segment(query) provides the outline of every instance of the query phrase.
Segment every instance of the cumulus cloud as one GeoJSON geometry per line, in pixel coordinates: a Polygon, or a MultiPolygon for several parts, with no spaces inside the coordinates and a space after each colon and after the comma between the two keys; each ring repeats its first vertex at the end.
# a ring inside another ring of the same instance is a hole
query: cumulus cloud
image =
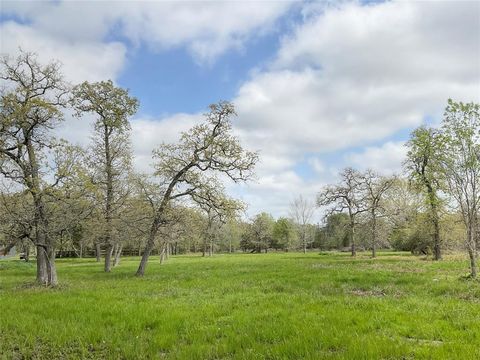
{"type": "Polygon", "coordinates": [[[0,24],[0,30],[1,46],[0,51],[2,54],[17,55],[21,49],[25,51],[36,52],[43,63],[49,62],[53,59],[58,59],[62,65],[62,72],[68,81],[75,83],[83,81],[96,81],[111,78],[116,78],[123,67],[126,53],[126,49],[125,45],[119,42],[115,42],[105,43],[93,41],[77,41],[71,42],[47,33],[40,32],[30,25],[23,25],[12,21],[8,21],[0,24]]]}
{"type": "MultiPolygon", "coordinates": [[[[389,172],[398,171],[405,152],[401,139],[394,136],[399,131],[420,125],[426,117],[439,119],[448,98],[480,102],[480,3],[471,1],[415,2],[396,1],[366,5],[343,1],[324,4],[309,3],[303,6],[303,16],[292,30],[282,38],[278,52],[268,66],[258,69],[242,84],[233,100],[239,115],[233,127],[249,149],[261,151],[257,182],[239,189],[229,189],[251,204],[251,213],[266,209],[276,215],[287,215],[289,202],[296,193],[313,197],[322,184],[332,180],[332,167],[349,165],[389,172]],[[306,179],[294,170],[300,162],[309,164],[319,179],[306,179]],[[346,154],[337,165],[323,160],[338,150],[346,154]]],[[[15,2],[3,1],[3,11],[21,18],[22,22],[6,21],[1,24],[2,51],[13,52],[19,46],[32,46],[45,56],[61,58],[70,79],[91,80],[118,76],[125,62],[126,52],[130,45],[147,45],[153,52],[184,46],[199,63],[211,62],[229,49],[241,49],[250,38],[272,30],[277,19],[293,6],[285,2],[204,2],[200,3],[164,2],[15,2]]],[[[173,140],[178,133],[198,121],[199,114],[179,114],[157,119],[153,113],[151,118],[138,118],[132,121],[132,134],[136,167],[148,171],[151,149],[160,142],[173,140]]],[[[65,131],[67,136],[86,132],[89,124],[67,121],[65,131]]]]}
{"type": "MultiPolygon", "coordinates": [[[[303,160],[306,153],[321,155],[365,146],[392,136],[400,130],[412,128],[421,124],[426,117],[439,118],[448,98],[479,102],[480,95],[480,4],[475,2],[388,2],[366,6],[355,3],[342,3],[309,13],[304,23],[298,25],[292,34],[284,38],[276,57],[269,68],[254,73],[251,79],[242,85],[235,100],[239,115],[238,127],[244,132],[246,143],[262,148],[263,157],[275,159],[274,164],[261,164],[259,173],[267,173],[271,190],[275,189],[274,184],[283,184],[284,188],[299,189],[310,186],[306,179],[286,179],[283,174],[291,170],[295,164],[303,160]]],[[[340,166],[351,164],[363,168],[369,167],[388,172],[398,171],[404,152],[401,142],[390,142],[378,147],[370,147],[348,155],[340,166]]],[[[278,205],[271,206],[282,213],[278,205]]]]}
{"type": "Polygon", "coordinates": [[[181,132],[186,131],[201,121],[201,115],[197,114],[177,114],[162,119],[144,118],[139,118],[135,119],[131,122],[132,128],[132,140],[133,150],[135,155],[134,160],[134,165],[138,172],[151,173],[152,169],[152,150],[156,148],[162,143],[173,143],[179,140],[181,132]]]}
{"type": "Polygon", "coordinates": [[[47,2],[27,1],[3,1],[2,6],[5,13],[18,16],[28,21],[30,27],[40,32],[70,42],[75,41],[101,41],[109,38],[112,32],[137,45],[144,44],[155,50],[160,50],[182,46],[186,47],[199,63],[212,62],[216,57],[233,48],[241,48],[248,39],[272,30],[276,20],[293,5],[289,1],[268,2],[239,2],[235,1],[213,2],[205,2],[121,1],[82,2],[74,1],[47,2]]]}
{"type": "Polygon", "coordinates": [[[236,100],[242,128],[248,129],[256,140],[262,140],[278,154],[275,144],[280,144],[294,152],[323,152],[360,145],[388,136],[401,129],[419,125],[425,116],[440,114],[449,97],[466,100],[478,100],[480,96],[480,64],[479,60],[480,39],[479,3],[448,3],[396,2],[367,6],[349,4],[336,8],[330,8],[297,28],[295,32],[284,40],[274,64],[269,70],[258,73],[241,87],[236,100]]]}
{"type": "Polygon", "coordinates": [[[400,174],[402,171],[402,164],[405,159],[407,151],[404,141],[389,141],[380,146],[370,146],[357,153],[350,153],[346,155],[347,162],[352,166],[361,170],[371,169],[381,174],[385,175],[400,174]]]}

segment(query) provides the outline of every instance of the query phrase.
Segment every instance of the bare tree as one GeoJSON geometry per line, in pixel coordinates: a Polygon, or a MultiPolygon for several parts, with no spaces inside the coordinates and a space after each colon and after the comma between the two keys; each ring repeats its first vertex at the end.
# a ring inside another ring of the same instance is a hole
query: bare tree
{"type": "Polygon", "coordinates": [[[341,179],[339,184],[335,185],[328,185],[318,194],[317,201],[317,206],[333,206],[326,212],[329,214],[344,212],[346,211],[349,217],[350,227],[349,232],[352,256],[356,256],[355,229],[357,222],[357,216],[362,213],[368,210],[368,209],[365,203],[365,190],[361,174],[357,171],[351,168],[345,168],[340,175],[341,179]]]}
{"type": "Polygon", "coordinates": [[[297,225],[299,229],[299,236],[303,251],[305,254],[307,251],[307,247],[309,242],[307,238],[307,226],[310,222],[312,218],[314,211],[315,207],[314,203],[306,199],[301,195],[300,195],[291,202],[290,207],[290,216],[297,225]]]}
{"type": "MultiPolygon", "coordinates": [[[[128,194],[127,186],[128,182],[127,178],[131,168],[131,153],[129,137],[130,127],[128,118],[136,113],[138,106],[138,100],[129,96],[128,91],[117,87],[110,80],[91,84],[86,81],[73,89],[72,103],[77,111],[78,116],[88,113],[92,113],[98,116],[94,125],[93,145],[91,152],[91,161],[95,182],[101,191],[101,200],[105,225],[103,238],[106,246],[104,270],[108,273],[111,269],[111,260],[115,242],[113,235],[115,222],[128,194]]],[[[119,243],[116,247],[118,253],[119,243]]]]}
{"type": "MultiPolygon", "coordinates": [[[[165,221],[165,214],[172,201],[184,197],[189,197],[194,201],[201,199],[205,200],[205,194],[214,191],[216,174],[221,174],[235,182],[242,182],[248,180],[253,174],[253,170],[258,158],[257,153],[245,151],[240,144],[238,139],[231,134],[231,118],[235,113],[233,105],[228,102],[221,102],[210,106],[210,112],[205,115],[205,121],[182,134],[180,142],[176,144],[163,144],[154,152],[155,168],[155,175],[162,188],[161,200],[156,205],[147,241],[136,276],[143,276],[151,252],[154,246],[155,238],[160,227],[165,221]]],[[[218,204],[212,203],[214,208],[218,204]]]]}
{"type": "Polygon", "coordinates": [[[362,176],[366,192],[366,205],[370,214],[370,217],[372,229],[372,257],[375,258],[376,256],[377,236],[378,238],[377,229],[377,222],[378,218],[385,215],[384,197],[387,192],[393,185],[395,181],[395,177],[383,177],[371,170],[367,170],[362,176]]]}
{"type": "Polygon", "coordinates": [[[47,184],[42,169],[43,161],[49,150],[57,145],[55,141],[50,134],[50,130],[64,118],[61,110],[66,104],[65,96],[68,90],[60,75],[58,63],[51,63],[44,66],[39,63],[35,54],[22,52],[17,58],[3,57],[0,62],[2,68],[0,77],[6,86],[1,91],[0,129],[0,171],[3,177],[22,185],[32,197],[34,213],[32,215],[34,230],[33,238],[37,249],[37,281],[42,284],[56,285],[58,281],[55,265],[55,257],[54,240],[48,236],[49,221],[47,217],[45,206],[45,193],[52,187],[57,185],[61,181],[62,176],[56,177],[51,184],[47,184]]]}

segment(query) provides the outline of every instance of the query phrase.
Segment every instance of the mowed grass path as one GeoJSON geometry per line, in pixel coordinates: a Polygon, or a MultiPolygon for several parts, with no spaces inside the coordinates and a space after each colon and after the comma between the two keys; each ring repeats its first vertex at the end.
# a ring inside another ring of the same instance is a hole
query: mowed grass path
{"type": "Polygon", "coordinates": [[[109,274],[102,273],[102,266],[91,259],[58,260],[58,269],[61,285],[58,289],[48,289],[32,285],[36,265],[10,260],[0,261],[0,355],[4,359],[306,359],[480,359],[480,283],[460,279],[468,271],[466,259],[449,259],[439,262],[426,261],[407,254],[381,253],[379,259],[372,260],[364,253],[353,260],[348,254],[322,254],[274,253],[264,254],[217,255],[212,258],[193,256],[172,257],[166,264],[160,265],[157,258],[152,258],[144,278],[133,277],[139,258],[127,258],[109,274]]]}

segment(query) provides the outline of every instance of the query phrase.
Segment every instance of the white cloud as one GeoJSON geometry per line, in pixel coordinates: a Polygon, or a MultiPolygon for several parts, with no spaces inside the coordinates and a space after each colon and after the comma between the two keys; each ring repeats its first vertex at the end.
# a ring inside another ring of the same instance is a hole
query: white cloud
{"type": "Polygon", "coordinates": [[[326,168],[322,161],[321,161],[317,158],[309,158],[308,160],[308,164],[310,165],[317,174],[321,174],[325,172],[326,170],[326,168]]]}
{"type": "Polygon", "coordinates": [[[62,65],[62,72],[65,76],[67,80],[73,83],[78,83],[82,81],[97,81],[111,78],[112,79],[116,78],[123,66],[126,53],[126,47],[122,44],[118,42],[105,43],[92,41],[79,41],[71,42],[53,35],[37,31],[34,27],[19,24],[11,21],[0,24],[0,36],[1,42],[0,53],[7,54],[14,56],[19,53],[20,47],[25,51],[36,52],[43,63],[49,62],[53,59],[58,59],[62,65]]]}
{"type": "Polygon", "coordinates": [[[407,149],[404,141],[396,141],[398,142],[389,141],[380,146],[374,147],[375,146],[367,147],[362,151],[358,153],[350,153],[346,155],[346,161],[352,166],[361,170],[371,169],[385,175],[397,174],[401,174],[402,170],[402,164],[406,157],[407,149]]]}
{"type": "MultiPolygon", "coordinates": [[[[292,32],[283,38],[278,53],[268,68],[258,69],[242,84],[233,100],[239,115],[233,126],[248,148],[262,151],[257,181],[237,192],[250,204],[251,213],[266,210],[278,215],[286,215],[292,196],[298,194],[313,197],[322,184],[332,180],[332,164],[326,160],[327,168],[320,160],[335,151],[347,151],[344,162],[362,168],[368,167],[389,172],[398,170],[405,150],[400,141],[394,140],[378,146],[368,146],[373,142],[378,143],[400,130],[414,127],[422,123],[426,116],[440,117],[449,97],[465,101],[480,101],[480,3],[451,1],[433,2],[392,2],[364,5],[355,2],[323,5],[309,4],[304,6],[303,19],[292,32]],[[305,180],[294,171],[296,164],[306,161],[318,175],[318,180],[305,180]],[[348,153],[352,147],[365,149],[348,153]]],[[[1,25],[2,51],[10,51],[19,44],[36,45],[47,54],[61,59],[70,78],[81,79],[115,78],[125,63],[125,45],[110,40],[112,31],[135,44],[144,44],[155,51],[184,46],[200,63],[210,62],[229,49],[241,49],[250,38],[271,30],[276,21],[292,5],[281,2],[208,2],[197,3],[119,2],[59,2],[45,3],[3,2],[4,9],[28,20],[24,25],[7,22],[1,25]]],[[[163,140],[168,141],[199,119],[199,115],[178,114],[159,121],[149,117],[132,121],[132,135],[137,168],[148,170],[151,149],[163,140]]],[[[72,137],[86,132],[86,123],[76,123],[72,137]]]]}
{"type": "Polygon", "coordinates": [[[181,132],[187,131],[187,130],[201,121],[201,115],[177,114],[170,117],[159,119],[145,119],[139,118],[135,119],[131,122],[132,128],[132,142],[134,154],[134,165],[137,171],[147,173],[151,173],[152,155],[152,150],[156,148],[162,143],[172,143],[179,140],[181,132]]]}
{"type": "MultiPolygon", "coordinates": [[[[480,2],[389,2],[367,6],[351,3],[328,7],[315,15],[309,13],[305,23],[299,25],[292,34],[284,38],[276,59],[268,69],[254,73],[251,79],[242,85],[235,100],[239,115],[238,126],[249,146],[262,149],[262,155],[284,166],[260,168],[260,174],[269,173],[270,185],[266,182],[265,194],[257,193],[261,199],[274,191],[279,184],[296,192],[310,185],[304,180],[281,178],[282,174],[291,170],[294,164],[303,160],[307,153],[328,156],[331,152],[362,146],[390,137],[400,130],[412,128],[421,124],[426,116],[440,117],[449,97],[465,101],[480,101],[480,2]]],[[[391,142],[377,148],[371,147],[343,159],[359,167],[372,167],[378,170],[398,171],[404,152],[400,142],[391,142]]],[[[274,200],[266,205],[276,213],[284,212],[274,200]]],[[[330,172],[321,176],[331,178],[330,172]]]]}
{"type": "Polygon", "coordinates": [[[84,41],[101,41],[109,37],[112,31],[135,44],[145,44],[153,49],[162,50],[173,47],[185,46],[199,63],[210,62],[229,49],[242,47],[247,39],[272,30],[276,20],[292,6],[289,1],[263,2],[241,2],[235,1],[209,2],[117,1],[83,1],[40,2],[30,1],[4,1],[2,4],[4,13],[14,14],[28,20],[31,27],[37,31],[69,42],[84,41]]]}

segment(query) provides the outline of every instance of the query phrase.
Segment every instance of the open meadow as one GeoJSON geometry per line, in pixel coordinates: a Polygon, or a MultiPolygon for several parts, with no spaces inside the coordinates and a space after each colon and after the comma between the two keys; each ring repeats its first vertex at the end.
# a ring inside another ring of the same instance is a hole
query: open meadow
{"type": "Polygon", "coordinates": [[[36,264],[13,260],[0,261],[0,353],[2,359],[299,359],[480,359],[480,284],[476,281],[462,279],[468,271],[467,258],[451,256],[440,262],[434,262],[404,253],[380,253],[378,259],[370,259],[367,253],[361,253],[353,260],[348,254],[311,252],[306,254],[289,253],[218,255],[207,259],[197,256],[174,256],[161,266],[156,258],[151,259],[146,277],[140,278],[133,277],[139,258],[127,258],[111,273],[104,273],[101,266],[92,259],[57,260],[61,284],[54,289],[33,285],[36,264]]]}

